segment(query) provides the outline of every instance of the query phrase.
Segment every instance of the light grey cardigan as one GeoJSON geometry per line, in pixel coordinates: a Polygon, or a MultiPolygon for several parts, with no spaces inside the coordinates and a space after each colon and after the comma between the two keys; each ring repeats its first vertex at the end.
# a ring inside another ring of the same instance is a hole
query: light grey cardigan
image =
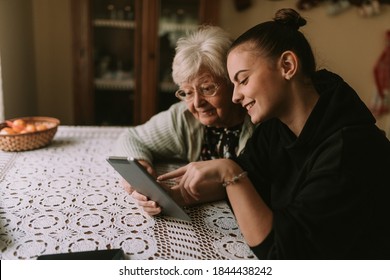
{"type": "MultiPolygon", "coordinates": [[[[120,156],[133,157],[137,159],[145,160],[151,163],[157,160],[177,159],[190,162],[199,160],[204,134],[204,127],[188,110],[185,102],[179,102],[174,104],[166,111],[161,112],[153,117],[144,124],[128,128],[118,139],[115,144],[115,155],[120,156]]],[[[250,120],[249,116],[246,116],[240,136],[239,142],[238,153],[242,151],[248,139],[252,134],[254,127],[250,120]]]]}

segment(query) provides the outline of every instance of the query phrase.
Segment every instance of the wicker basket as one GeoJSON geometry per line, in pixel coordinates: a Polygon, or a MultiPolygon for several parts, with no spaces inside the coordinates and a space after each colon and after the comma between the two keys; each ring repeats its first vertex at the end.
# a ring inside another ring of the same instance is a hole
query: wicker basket
{"type": "MultiPolygon", "coordinates": [[[[10,152],[14,152],[31,150],[39,148],[46,146],[51,143],[52,140],[57,131],[58,126],[60,123],[59,119],[48,117],[25,117],[21,118],[17,118],[29,123],[34,123],[35,125],[42,124],[46,125],[47,129],[39,131],[31,132],[20,134],[0,135],[0,149],[4,151],[10,152]]],[[[7,123],[5,122],[0,124],[0,130],[5,127],[7,127],[7,123]]],[[[8,121],[12,121],[16,120],[16,118],[8,120],[8,121]]]]}

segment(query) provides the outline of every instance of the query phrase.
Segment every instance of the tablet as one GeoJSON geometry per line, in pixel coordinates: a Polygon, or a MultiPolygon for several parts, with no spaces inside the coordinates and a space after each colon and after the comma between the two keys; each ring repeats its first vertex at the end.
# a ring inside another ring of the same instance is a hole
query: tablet
{"type": "Polygon", "coordinates": [[[118,173],[137,191],[145,195],[151,200],[155,201],[162,207],[162,214],[187,221],[191,221],[188,215],[171,197],[165,189],[161,186],[157,182],[136,159],[132,158],[110,156],[107,160],[118,173]]]}
{"type": "Polygon", "coordinates": [[[37,257],[37,260],[125,260],[125,257],[124,253],[122,249],[103,249],[105,250],[85,251],[77,252],[63,253],[53,254],[41,255],[37,257]]]}

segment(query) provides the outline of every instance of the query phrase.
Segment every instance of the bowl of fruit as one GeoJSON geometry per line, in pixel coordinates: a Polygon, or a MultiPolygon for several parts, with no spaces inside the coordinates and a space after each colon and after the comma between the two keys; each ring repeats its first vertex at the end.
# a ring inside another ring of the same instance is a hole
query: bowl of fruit
{"type": "Polygon", "coordinates": [[[57,131],[58,126],[60,123],[59,119],[48,117],[23,117],[21,118],[16,118],[7,120],[0,124],[0,149],[9,152],[14,152],[32,150],[47,146],[52,140],[57,131]]]}

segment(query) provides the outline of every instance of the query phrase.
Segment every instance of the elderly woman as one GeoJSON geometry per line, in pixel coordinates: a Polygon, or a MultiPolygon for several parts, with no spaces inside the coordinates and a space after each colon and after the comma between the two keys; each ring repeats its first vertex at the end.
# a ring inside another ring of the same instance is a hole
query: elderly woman
{"type": "MultiPolygon", "coordinates": [[[[233,86],[228,77],[226,66],[226,55],[232,41],[229,35],[219,27],[213,26],[202,26],[196,31],[178,40],[172,67],[173,80],[179,87],[175,94],[181,101],[173,105],[167,110],[156,115],[144,124],[129,128],[118,140],[116,144],[116,154],[123,156],[130,156],[139,160],[152,175],[156,175],[152,164],[159,160],[172,159],[182,160],[189,162],[221,158],[235,158],[242,150],[253,130],[253,125],[241,105],[232,103],[233,86]]],[[[225,197],[225,192],[218,187],[214,189],[209,187],[207,192],[198,203],[225,197]]],[[[139,200],[140,205],[145,208],[157,206],[154,201],[148,201],[146,197],[136,192],[124,182],[126,190],[139,200]]],[[[184,204],[178,192],[176,198],[180,204],[184,204]]],[[[156,213],[162,209],[153,208],[156,213]]],[[[188,200],[187,205],[192,203],[188,200]]]]}

